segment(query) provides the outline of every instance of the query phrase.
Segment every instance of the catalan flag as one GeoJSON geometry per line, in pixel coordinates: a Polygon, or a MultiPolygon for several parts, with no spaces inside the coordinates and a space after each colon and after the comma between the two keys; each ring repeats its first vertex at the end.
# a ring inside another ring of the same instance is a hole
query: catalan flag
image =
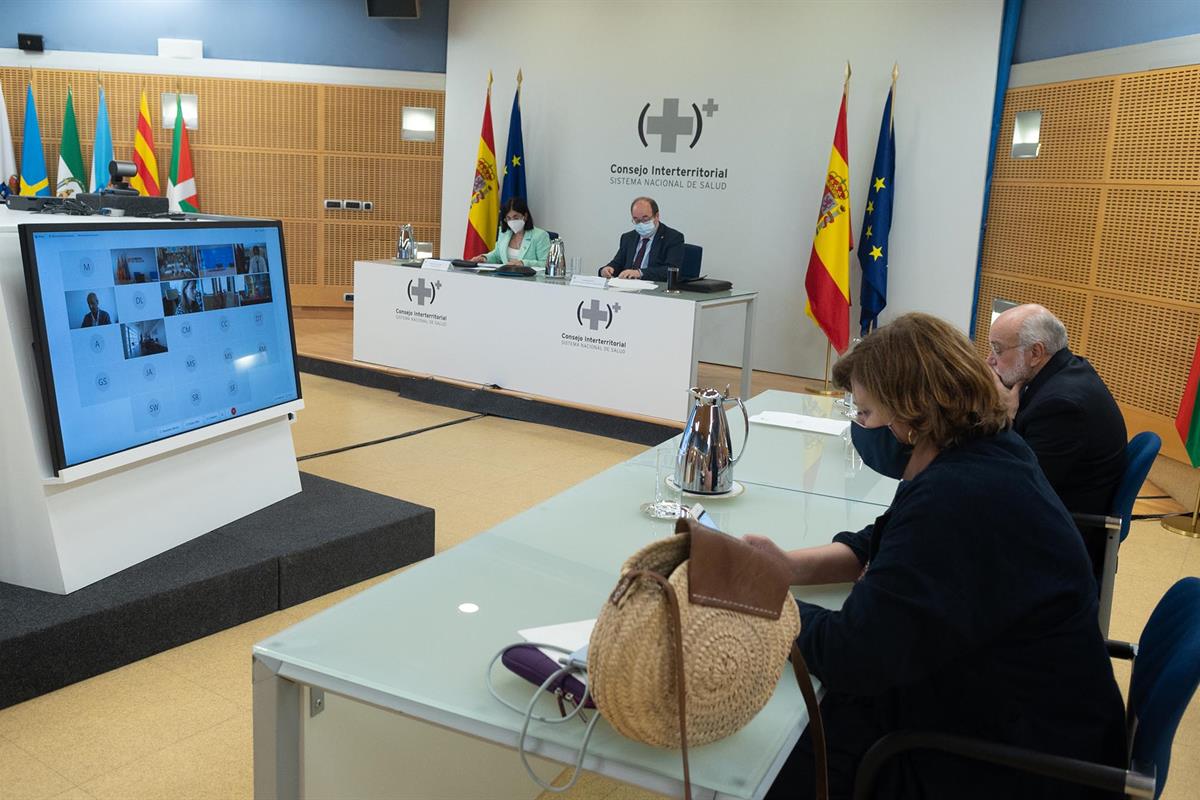
{"type": "Polygon", "coordinates": [[[884,109],[860,238],[860,246],[857,255],[862,271],[860,299],[860,334],[864,336],[878,326],[878,316],[886,306],[889,256],[889,238],[893,207],[895,163],[895,143],[892,116],[893,89],[889,93],[884,109]]]}
{"type": "Polygon", "coordinates": [[[11,194],[16,194],[18,190],[18,171],[5,101],[2,89],[0,89],[0,200],[4,200],[11,194]]]}
{"type": "Polygon", "coordinates": [[[50,196],[49,182],[46,167],[42,141],[32,85],[28,85],[20,177],[20,195],[29,196],[50,196]]]}
{"type": "Polygon", "coordinates": [[[60,156],[57,169],[56,194],[60,197],[70,197],[87,191],[86,176],[73,100],[73,93],[69,87],[64,113],[62,138],[60,144],[60,156]]]}
{"type": "Polygon", "coordinates": [[[1193,467],[1200,467],[1200,401],[1200,342],[1198,338],[1196,348],[1176,419],[1176,428],[1180,435],[1193,467]]]}
{"type": "Polygon", "coordinates": [[[171,160],[168,177],[167,194],[170,212],[199,212],[199,204],[191,158],[189,140],[180,97],[177,93],[177,103],[171,160]]]}
{"type": "Polygon", "coordinates": [[[141,94],[132,159],[137,169],[137,173],[130,181],[130,186],[144,196],[158,196],[160,192],[158,181],[159,172],[154,147],[152,124],[145,91],[143,90],[141,94]]]}
{"type": "Polygon", "coordinates": [[[489,79],[471,198],[463,257],[468,259],[488,252],[494,248],[497,234],[499,209],[497,171],[490,104],[492,76],[489,70],[489,79]]]}
{"type": "Polygon", "coordinates": [[[844,88],[819,212],[805,280],[807,294],[806,313],[825,334],[832,346],[841,354],[848,348],[849,340],[849,252],[853,247],[850,213],[849,176],[846,114],[847,92],[844,88]]]}
{"type": "Polygon", "coordinates": [[[501,168],[503,179],[500,198],[501,207],[510,198],[515,196],[528,200],[526,180],[525,153],[523,143],[520,102],[522,75],[519,70],[517,78],[517,86],[511,111],[505,160],[501,168]]]}

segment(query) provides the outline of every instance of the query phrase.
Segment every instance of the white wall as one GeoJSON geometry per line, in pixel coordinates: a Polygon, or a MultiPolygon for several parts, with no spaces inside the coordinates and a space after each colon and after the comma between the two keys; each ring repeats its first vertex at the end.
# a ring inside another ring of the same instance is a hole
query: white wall
{"type": "MultiPolygon", "coordinates": [[[[449,19],[441,252],[461,253],[488,69],[494,70],[493,120],[498,158],[503,158],[516,71],[523,68],[522,108],[530,202],[538,224],[562,233],[569,253],[599,267],[614,254],[620,233],[630,228],[629,202],[641,193],[660,202],[663,220],[704,248],[704,272],[762,292],[756,331],[755,368],[817,376],[824,366],[825,338],[804,315],[804,279],[847,58],[853,67],[848,114],[852,201],[856,242],[892,63],[901,64],[897,109],[897,193],[891,244],[889,303],[883,320],[912,309],[932,312],[967,330],[974,279],[987,147],[994,91],[1002,1],[788,2],[538,2],[530,0],[452,0],[449,19]],[[693,150],[683,136],[675,153],[661,153],[656,135],[644,149],[638,137],[638,117],[646,102],[659,115],[663,98],[679,98],[682,112],[713,98],[719,106],[693,150]],[[725,190],[614,185],[609,181],[611,163],[728,168],[725,190]]],[[[702,353],[706,360],[738,364],[741,321],[736,311],[708,318],[702,353]]],[[[858,265],[852,253],[852,334],[858,331],[858,265]]]]}

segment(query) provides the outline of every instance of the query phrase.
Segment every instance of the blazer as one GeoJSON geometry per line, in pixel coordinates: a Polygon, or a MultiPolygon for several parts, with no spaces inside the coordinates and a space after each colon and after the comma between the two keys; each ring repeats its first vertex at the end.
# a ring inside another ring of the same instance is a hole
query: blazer
{"type": "MultiPolygon", "coordinates": [[[[660,223],[651,241],[646,267],[642,270],[644,280],[667,281],[667,266],[682,267],[684,236],[681,232],[660,223]]],[[[640,237],[635,230],[622,234],[617,254],[605,265],[613,267],[616,274],[625,269],[633,268],[640,237]]]]}
{"type": "MultiPolygon", "coordinates": [[[[526,230],[520,251],[520,259],[525,266],[545,268],[549,252],[549,234],[544,230],[534,227],[526,230]]],[[[509,261],[508,246],[513,236],[512,231],[507,226],[498,234],[496,247],[487,254],[486,263],[503,264],[509,261]]]]}
{"type": "MultiPolygon", "coordinates": [[[[1070,512],[1105,515],[1109,512],[1112,498],[1123,474],[1127,435],[1123,417],[1112,395],[1088,361],[1063,347],[1023,389],[1012,428],[1026,440],[1036,456],[1048,481],[1070,512]]],[[[1104,538],[1103,530],[1083,527],[1082,532],[1097,575],[1102,565],[1104,538]]]]}

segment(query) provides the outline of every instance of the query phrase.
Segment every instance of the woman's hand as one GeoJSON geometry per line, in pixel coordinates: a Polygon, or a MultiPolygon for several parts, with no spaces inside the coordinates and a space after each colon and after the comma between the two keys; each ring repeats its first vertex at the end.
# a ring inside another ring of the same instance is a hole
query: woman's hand
{"type": "Polygon", "coordinates": [[[519,266],[524,265],[522,261],[518,259],[510,259],[505,263],[508,265],[512,265],[519,266]]]}
{"type": "Polygon", "coordinates": [[[770,538],[753,534],[743,535],[743,541],[785,566],[790,577],[789,579],[792,583],[796,583],[795,576],[795,567],[789,554],[781,548],[770,538]]]}
{"type": "Polygon", "coordinates": [[[486,261],[487,255],[477,255],[469,260],[475,263],[482,263],[486,261]]]}

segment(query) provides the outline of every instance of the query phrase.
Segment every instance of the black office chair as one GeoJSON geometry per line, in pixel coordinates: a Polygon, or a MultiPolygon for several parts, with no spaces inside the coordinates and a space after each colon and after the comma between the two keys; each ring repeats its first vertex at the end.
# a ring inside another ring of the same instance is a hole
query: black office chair
{"type": "Polygon", "coordinates": [[[559,238],[559,234],[557,232],[546,230],[550,241],[553,241],[559,238]]]}
{"type": "Polygon", "coordinates": [[[703,248],[697,245],[684,243],[683,248],[683,262],[681,266],[680,279],[698,278],[701,273],[701,265],[703,253],[703,248]]]}
{"type": "Polygon", "coordinates": [[[1130,734],[1129,763],[1124,769],[973,738],[935,732],[899,731],[882,737],[866,753],[856,772],[854,800],[871,798],[878,770],[893,756],[912,750],[935,750],[1133,797],[1158,799],[1166,783],[1173,739],[1180,721],[1200,682],[1200,578],[1190,577],[1178,581],[1160,600],[1143,630],[1139,644],[1108,641],[1110,656],[1133,660],[1127,711],[1127,730],[1130,734]]]}

